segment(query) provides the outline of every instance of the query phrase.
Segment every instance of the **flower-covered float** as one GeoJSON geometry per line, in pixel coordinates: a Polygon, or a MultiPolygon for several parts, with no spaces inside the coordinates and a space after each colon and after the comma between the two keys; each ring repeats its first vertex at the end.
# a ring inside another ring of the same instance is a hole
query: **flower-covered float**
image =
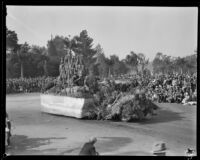
{"type": "Polygon", "coordinates": [[[121,83],[117,82],[112,79],[105,79],[102,81],[97,77],[92,75],[92,73],[86,74],[86,69],[81,55],[76,54],[69,51],[61,60],[60,66],[59,68],[60,74],[55,81],[47,84],[44,89],[40,96],[41,100],[41,107],[42,111],[47,113],[72,117],[83,119],[111,120],[131,121],[135,120],[150,119],[155,112],[158,107],[145,96],[145,89],[141,89],[136,86],[131,85],[131,82],[121,83]]]}

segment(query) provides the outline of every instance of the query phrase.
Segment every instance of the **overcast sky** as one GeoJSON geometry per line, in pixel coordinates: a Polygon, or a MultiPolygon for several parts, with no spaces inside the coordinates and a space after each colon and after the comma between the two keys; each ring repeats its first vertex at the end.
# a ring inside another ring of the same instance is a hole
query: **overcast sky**
{"type": "Polygon", "coordinates": [[[118,55],[120,59],[125,58],[126,55],[133,51],[137,53],[143,53],[151,60],[154,58],[157,52],[173,56],[184,56],[194,54],[194,52],[197,48],[197,19],[198,9],[195,7],[107,7],[63,6],[7,6],[7,16],[6,21],[8,29],[13,30],[18,34],[19,43],[27,42],[31,45],[47,46],[47,42],[51,36],[60,35],[66,36],[71,35],[71,36],[78,35],[81,31],[85,29],[88,31],[88,35],[94,40],[93,45],[95,47],[99,43],[102,47],[106,56],[114,54],[118,55]]]}

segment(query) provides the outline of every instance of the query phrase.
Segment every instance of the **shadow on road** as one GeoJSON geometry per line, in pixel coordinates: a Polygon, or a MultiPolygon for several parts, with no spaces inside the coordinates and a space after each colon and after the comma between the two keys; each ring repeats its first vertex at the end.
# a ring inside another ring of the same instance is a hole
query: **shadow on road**
{"type": "Polygon", "coordinates": [[[91,120],[85,119],[87,120],[72,118],[74,117],[68,117],[59,115],[55,115],[47,114],[45,112],[45,116],[50,117],[57,119],[54,121],[62,119],[65,120],[67,119],[70,120],[83,123],[96,124],[96,123],[101,124],[109,124],[117,122],[117,123],[119,122],[123,124],[124,123],[128,124],[132,124],[136,123],[145,125],[146,124],[150,124],[163,123],[177,121],[183,120],[185,117],[184,113],[180,112],[175,112],[171,110],[165,109],[159,107],[157,115],[155,115],[149,120],[134,120],[130,122],[122,122],[119,120],[106,120],[102,121],[96,120],[91,120]]]}
{"type": "Polygon", "coordinates": [[[11,143],[10,148],[7,149],[7,153],[8,152],[12,154],[36,154],[45,153],[49,152],[49,154],[54,153],[51,151],[56,150],[58,149],[53,149],[40,150],[34,149],[43,145],[48,145],[52,143],[51,140],[54,139],[66,139],[66,137],[62,137],[56,138],[57,137],[40,138],[28,138],[27,136],[23,135],[13,135],[11,139],[11,143]]]}
{"type": "Polygon", "coordinates": [[[109,152],[114,151],[120,149],[120,148],[125,146],[130,143],[132,143],[132,139],[128,137],[98,137],[97,145],[96,143],[95,145],[96,147],[98,152],[109,152]]]}
{"type": "Polygon", "coordinates": [[[119,153],[119,155],[123,155],[128,156],[126,155],[137,156],[153,156],[151,153],[142,151],[128,151],[130,152],[125,152],[119,153]]]}
{"type": "Polygon", "coordinates": [[[183,120],[185,117],[181,115],[182,113],[170,111],[171,110],[159,109],[158,114],[152,117],[152,119],[148,120],[139,121],[136,123],[145,124],[158,123],[162,123],[176,121],[183,120]]]}
{"type": "Polygon", "coordinates": [[[77,153],[72,155],[78,155],[78,152],[80,152],[81,148],[82,147],[75,147],[77,148],[70,149],[60,152],[60,155],[63,155],[72,154],[70,153],[76,151],[77,153]]]}

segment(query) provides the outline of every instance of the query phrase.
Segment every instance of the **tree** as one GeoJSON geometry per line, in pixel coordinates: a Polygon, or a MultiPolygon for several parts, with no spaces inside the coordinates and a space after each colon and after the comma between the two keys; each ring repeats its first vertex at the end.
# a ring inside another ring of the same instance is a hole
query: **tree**
{"type": "Polygon", "coordinates": [[[16,55],[16,50],[18,46],[18,39],[17,34],[13,31],[9,30],[6,26],[6,76],[7,78],[11,78],[18,77],[20,73],[19,70],[19,64],[17,54],[16,55]]]}
{"type": "Polygon", "coordinates": [[[192,54],[192,55],[184,57],[184,58],[186,62],[185,68],[186,66],[187,68],[188,72],[193,73],[197,72],[197,54],[192,54]]]}
{"type": "Polygon", "coordinates": [[[12,54],[8,57],[6,57],[6,78],[13,78],[20,77],[20,65],[17,54],[16,53],[14,54],[14,53],[12,54]]]}
{"type": "Polygon", "coordinates": [[[106,62],[106,56],[105,58],[104,52],[99,43],[95,48],[96,53],[93,57],[95,60],[94,64],[97,65],[98,69],[98,71],[99,75],[103,77],[107,77],[108,73],[108,66],[106,62]]]}
{"type": "Polygon", "coordinates": [[[52,57],[53,56],[57,56],[57,54],[58,56],[57,51],[52,38],[51,37],[51,41],[50,39],[47,44],[48,52],[48,56],[52,57]]]}
{"type": "Polygon", "coordinates": [[[139,53],[138,56],[138,62],[141,66],[141,68],[142,74],[143,74],[145,66],[148,65],[149,61],[149,59],[146,59],[145,55],[143,53],[139,53]]]}
{"type": "Polygon", "coordinates": [[[131,51],[129,55],[126,56],[126,63],[129,65],[138,73],[138,66],[139,62],[138,59],[138,55],[132,51],[131,51]]]}
{"type": "Polygon", "coordinates": [[[24,78],[24,66],[27,60],[30,55],[28,51],[29,51],[30,47],[28,44],[28,43],[25,42],[24,44],[20,44],[18,47],[17,52],[18,59],[20,63],[20,68],[21,78],[24,78]]]}
{"type": "Polygon", "coordinates": [[[46,59],[45,62],[45,74],[48,76],[58,76],[59,74],[59,70],[60,58],[56,49],[55,45],[53,41],[53,39],[51,36],[51,40],[48,41],[47,48],[47,56],[48,62],[46,59]]]}
{"type": "Polygon", "coordinates": [[[99,76],[100,75],[99,72],[99,67],[98,69],[99,64],[94,64],[94,62],[91,66],[90,64],[90,69],[89,67],[90,73],[94,76],[99,76]]]}
{"type": "Polygon", "coordinates": [[[174,64],[179,71],[180,72],[182,73],[189,72],[193,73],[197,71],[197,56],[195,55],[189,55],[191,56],[184,57],[180,58],[182,57],[178,57],[175,61],[175,64],[174,64]]]}
{"type": "Polygon", "coordinates": [[[163,61],[163,54],[159,52],[158,52],[155,57],[153,61],[153,65],[152,63],[153,67],[154,74],[155,73],[157,73],[162,71],[163,73],[163,64],[162,66],[163,62],[162,59],[163,61]]]}
{"type": "Polygon", "coordinates": [[[76,36],[71,39],[70,40],[70,36],[66,37],[65,36],[64,43],[64,48],[65,54],[68,53],[72,54],[73,53],[79,55],[83,55],[79,53],[81,52],[79,51],[81,51],[78,47],[79,44],[80,46],[81,42],[78,42],[76,36]]]}
{"type": "Polygon", "coordinates": [[[162,74],[167,73],[172,73],[174,71],[173,60],[174,58],[170,56],[165,55],[159,52],[158,52],[155,57],[153,61],[153,67],[154,73],[159,73],[161,72],[162,74]]]}
{"type": "Polygon", "coordinates": [[[29,71],[31,72],[28,72],[28,76],[33,77],[38,76],[47,75],[46,70],[46,64],[49,59],[47,55],[47,49],[44,47],[37,46],[33,45],[29,51],[30,53],[30,60],[29,65],[30,67],[28,68],[33,68],[29,71]]]}
{"type": "Polygon", "coordinates": [[[126,74],[128,70],[128,69],[126,65],[123,61],[119,61],[118,66],[118,70],[117,74],[126,74]]]}
{"type": "Polygon", "coordinates": [[[95,47],[96,54],[95,52],[95,55],[92,57],[95,58],[95,64],[99,64],[103,62],[104,61],[105,61],[104,51],[103,50],[100,44],[96,44],[98,45],[95,47]]]}
{"type": "Polygon", "coordinates": [[[110,60],[112,65],[111,69],[112,67],[112,72],[114,75],[118,75],[120,72],[120,64],[119,57],[115,55],[111,55],[110,58],[110,60]]]}
{"type": "Polygon", "coordinates": [[[93,62],[93,58],[92,58],[94,55],[96,51],[92,48],[93,44],[91,43],[93,43],[93,39],[89,37],[87,32],[88,31],[85,30],[81,31],[81,32],[79,36],[75,36],[73,39],[76,43],[75,52],[78,54],[82,55],[84,64],[85,64],[86,69],[89,69],[89,67],[93,62]]]}
{"type": "Polygon", "coordinates": [[[18,42],[18,38],[16,33],[14,32],[16,31],[13,31],[9,30],[6,26],[6,50],[7,52],[11,52],[17,48],[18,42]]]}
{"type": "Polygon", "coordinates": [[[54,40],[52,40],[55,48],[58,56],[61,57],[63,57],[65,54],[65,38],[62,36],[57,36],[59,35],[55,36],[56,37],[52,39],[54,40]]]}
{"type": "Polygon", "coordinates": [[[105,58],[105,61],[107,65],[108,69],[108,75],[109,77],[112,73],[113,75],[113,73],[112,69],[114,64],[112,60],[108,58],[105,58]]]}

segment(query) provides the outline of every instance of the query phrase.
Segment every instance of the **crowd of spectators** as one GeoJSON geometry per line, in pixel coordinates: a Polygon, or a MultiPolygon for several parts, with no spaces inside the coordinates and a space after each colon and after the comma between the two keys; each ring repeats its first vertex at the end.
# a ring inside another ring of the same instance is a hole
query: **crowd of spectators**
{"type": "MultiPolygon", "coordinates": [[[[185,103],[189,101],[197,101],[197,75],[195,74],[190,75],[188,74],[165,74],[153,76],[149,75],[148,76],[138,75],[131,75],[127,74],[125,75],[121,75],[117,77],[113,77],[112,79],[115,80],[115,86],[116,90],[120,90],[124,92],[133,90],[136,88],[144,89],[147,98],[160,103],[185,103]],[[125,83],[129,81],[129,85],[122,85],[122,87],[116,85],[118,80],[118,84],[122,82],[126,81],[125,83]]],[[[39,92],[43,91],[46,87],[51,88],[56,80],[56,78],[54,77],[39,77],[35,78],[27,78],[11,79],[7,79],[6,82],[6,93],[32,92],[39,92]]]]}
{"type": "Polygon", "coordinates": [[[47,83],[52,81],[56,78],[52,77],[38,77],[36,78],[18,78],[10,79],[6,79],[6,92],[7,94],[12,93],[26,93],[35,92],[39,92],[43,89],[45,84],[47,84],[47,83]]]}
{"type": "Polygon", "coordinates": [[[161,102],[166,103],[164,102],[173,103],[185,103],[189,101],[197,101],[197,75],[195,74],[161,74],[163,75],[149,76],[144,76],[138,75],[136,76],[126,75],[121,76],[117,79],[127,80],[131,81],[132,85],[132,86],[139,87],[145,90],[146,97],[152,100],[153,101],[161,102]]]}
{"type": "Polygon", "coordinates": [[[178,103],[185,103],[189,101],[197,101],[197,77],[194,75],[187,75],[176,74],[172,75],[163,75],[156,78],[148,84],[147,89],[148,87],[147,96],[148,96],[154,100],[158,101],[159,102],[178,103]]]}

